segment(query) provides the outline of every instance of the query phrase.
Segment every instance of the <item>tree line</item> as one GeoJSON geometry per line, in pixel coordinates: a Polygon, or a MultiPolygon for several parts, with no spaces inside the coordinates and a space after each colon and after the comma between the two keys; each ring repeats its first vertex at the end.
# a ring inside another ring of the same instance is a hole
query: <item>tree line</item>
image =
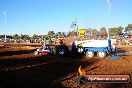
{"type": "MultiPolygon", "coordinates": [[[[17,35],[19,34],[9,35],[7,35],[7,38],[16,39],[28,39],[26,40],[31,39],[39,39],[39,38],[43,39],[48,36],[49,37],[63,37],[61,36],[66,37],[67,36],[68,37],[73,36],[77,36],[77,32],[75,31],[70,31],[66,33],[67,32],[59,32],[55,33],[54,31],[50,31],[46,34],[48,35],[40,35],[34,34],[31,36],[30,36],[26,34],[17,35]]],[[[123,31],[129,33],[127,34],[132,35],[132,31],[131,33],[132,29],[132,24],[128,24],[128,26],[124,28],[120,26],[111,28],[108,29],[110,35],[116,35],[122,33],[123,31]]],[[[85,35],[93,37],[95,36],[102,35],[108,35],[107,29],[105,27],[101,27],[99,30],[90,28],[87,28],[85,29],[86,31],[85,35]]],[[[0,38],[4,38],[4,35],[0,35],[0,38]]]]}

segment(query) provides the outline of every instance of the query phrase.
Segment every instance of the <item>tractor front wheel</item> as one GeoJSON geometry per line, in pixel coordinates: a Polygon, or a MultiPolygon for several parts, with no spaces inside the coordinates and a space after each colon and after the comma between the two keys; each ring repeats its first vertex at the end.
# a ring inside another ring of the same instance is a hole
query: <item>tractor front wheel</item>
{"type": "Polygon", "coordinates": [[[40,53],[37,51],[35,51],[34,54],[36,56],[40,53]]]}

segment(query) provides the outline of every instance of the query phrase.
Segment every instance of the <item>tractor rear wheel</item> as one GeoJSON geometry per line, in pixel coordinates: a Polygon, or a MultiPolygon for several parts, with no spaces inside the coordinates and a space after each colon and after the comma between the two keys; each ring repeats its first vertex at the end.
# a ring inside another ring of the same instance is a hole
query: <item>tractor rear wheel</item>
{"type": "Polygon", "coordinates": [[[56,50],[56,54],[59,56],[63,57],[68,56],[69,52],[68,46],[64,45],[61,45],[57,46],[56,50]]]}

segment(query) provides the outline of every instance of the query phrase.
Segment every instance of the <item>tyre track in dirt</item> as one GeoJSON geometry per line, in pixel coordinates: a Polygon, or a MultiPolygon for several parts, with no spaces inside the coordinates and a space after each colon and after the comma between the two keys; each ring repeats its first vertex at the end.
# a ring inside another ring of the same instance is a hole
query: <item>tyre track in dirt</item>
{"type": "Polygon", "coordinates": [[[26,86],[37,88],[38,85],[42,87],[40,88],[50,87],[55,88],[53,87],[57,88],[61,88],[64,87],[61,83],[62,81],[67,80],[74,77],[78,75],[78,67],[83,64],[83,66],[89,65],[89,66],[93,64],[94,62],[94,60],[88,61],[83,61],[83,59],[75,58],[58,58],[58,60],[53,60],[56,58],[54,58],[51,56],[46,58],[49,58],[47,59],[51,58],[52,60],[48,62],[44,63],[37,64],[35,67],[34,65],[30,67],[30,65],[28,68],[28,66],[24,68],[20,69],[9,70],[7,71],[2,71],[3,74],[1,76],[3,77],[0,77],[2,79],[3,83],[2,85],[8,88],[9,86],[17,88],[20,87],[18,88],[24,87],[28,87],[26,86]],[[31,81],[31,84],[27,84],[30,82],[25,81],[27,80],[31,81]],[[5,85],[6,82],[10,83],[7,85],[5,85]],[[37,83],[35,82],[40,82],[44,84],[37,83]],[[44,77],[46,79],[41,79],[44,77]],[[31,78],[35,80],[33,80],[29,79],[31,78]],[[21,85],[24,83],[25,83],[25,85],[21,85]],[[36,76],[34,75],[35,73],[36,75],[36,76]],[[18,81],[19,79],[19,83],[18,81]]]}
{"type": "MultiPolygon", "coordinates": [[[[25,65],[25,62],[24,64],[20,63],[22,64],[16,64],[20,66],[16,66],[14,65],[15,66],[10,66],[5,68],[1,68],[0,71],[10,71],[23,69],[28,68],[39,66],[45,65],[46,64],[50,64],[58,62],[65,61],[66,59],[66,58],[62,60],[54,60],[46,62],[36,62],[38,63],[34,62],[30,63],[30,64],[25,65]]],[[[28,63],[28,62],[27,61],[27,63],[28,63]]]]}
{"type": "MultiPolygon", "coordinates": [[[[63,58],[55,56],[36,56],[38,57],[33,56],[33,55],[32,51],[29,55],[24,53],[25,54],[22,53],[18,55],[10,56],[4,56],[5,58],[6,59],[2,60],[3,56],[0,61],[3,63],[3,64],[4,65],[0,64],[2,66],[3,70],[0,71],[0,78],[1,84],[0,82],[0,87],[5,88],[25,88],[29,87],[34,88],[58,88],[67,87],[78,88],[76,87],[85,88],[131,88],[132,84],[132,83],[128,84],[112,84],[94,83],[90,83],[83,85],[78,86],[76,82],[76,79],[79,74],[78,73],[78,68],[81,64],[85,70],[87,74],[109,74],[107,73],[116,74],[129,74],[132,76],[131,71],[132,73],[131,65],[132,60],[128,57],[132,57],[128,55],[127,58],[120,60],[115,60],[103,59],[101,60],[97,59],[87,60],[81,57],[77,58],[70,58],[72,57],[63,58]],[[8,68],[15,68],[13,69],[15,70],[10,70],[4,71],[8,68]],[[21,66],[25,66],[24,68],[22,67],[21,69],[21,66]],[[14,69],[16,68],[18,68],[18,69],[14,69]],[[20,69],[19,67],[20,65],[20,69]]],[[[127,48],[123,49],[125,48],[120,47],[120,48],[123,52],[126,51],[127,48]]],[[[131,50],[130,47],[129,50],[131,50]]]]}

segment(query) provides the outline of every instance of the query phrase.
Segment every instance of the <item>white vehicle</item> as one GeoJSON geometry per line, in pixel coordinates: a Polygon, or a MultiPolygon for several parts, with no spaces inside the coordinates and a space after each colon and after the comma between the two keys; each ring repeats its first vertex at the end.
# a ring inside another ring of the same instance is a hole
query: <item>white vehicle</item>
{"type": "Polygon", "coordinates": [[[85,54],[87,58],[91,58],[95,57],[95,55],[96,53],[98,58],[103,58],[107,55],[105,54],[109,54],[112,53],[116,51],[116,45],[115,47],[116,43],[116,40],[114,39],[110,39],[106,40],[89,40],[79,41],[75,41],[75,45],[78,47],[79,45],[78,52],[83,53],[85,54]]]}

